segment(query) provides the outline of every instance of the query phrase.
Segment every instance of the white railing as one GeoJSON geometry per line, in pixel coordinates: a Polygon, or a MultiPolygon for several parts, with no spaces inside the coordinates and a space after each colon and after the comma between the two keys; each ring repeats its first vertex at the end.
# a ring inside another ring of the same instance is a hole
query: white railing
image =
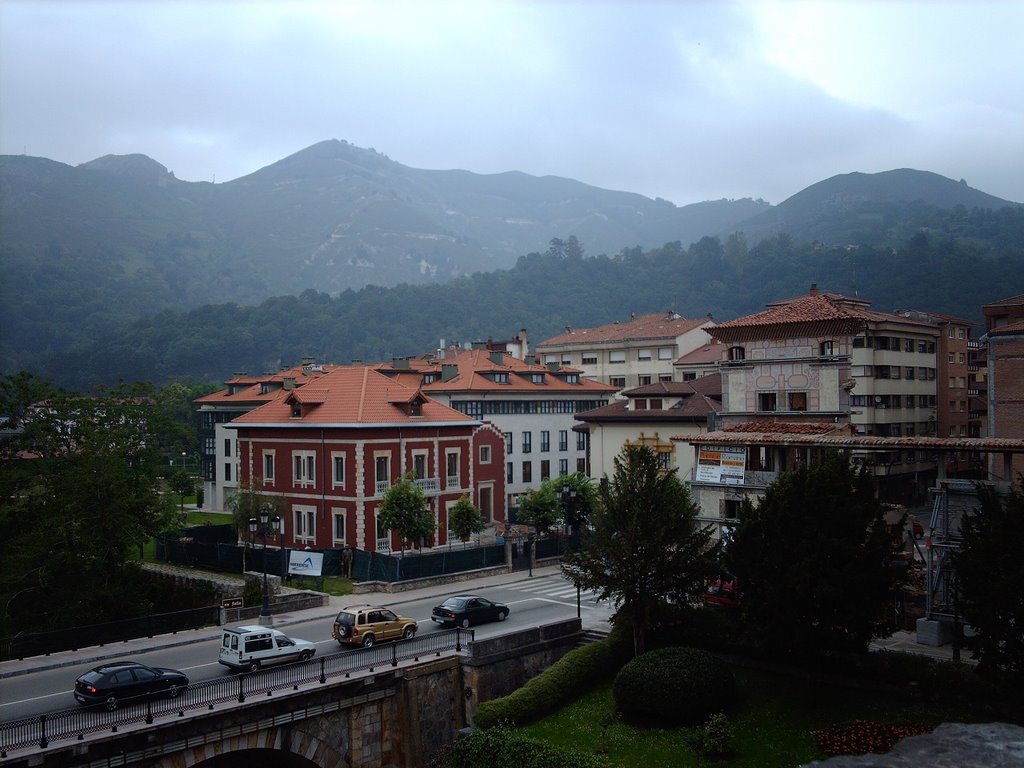
{"type": "Polygon", "coordinates": [[[380,553],[391,553],[390,537],[385,537],[383,538],[378,538],[376,544],[376,551],[380,553]]]}
{"type": "Polygon", "coordinates": [[[415,481],[417,486],[425,493],[440,493],[440,483],[439,478],[434,478],[419,478],[415,481]]]}
{"type": "Polygon", "coordinates": [[[380,480],[375,482],[375,496],[383,496],[391,486],[390,480],[380,480]]]}
{"type": "Polygon", "coordinates": [[[450,489],[459,487],[459,479],[458,475],[449,475],[446,479],[446,488],[450,489]]]}

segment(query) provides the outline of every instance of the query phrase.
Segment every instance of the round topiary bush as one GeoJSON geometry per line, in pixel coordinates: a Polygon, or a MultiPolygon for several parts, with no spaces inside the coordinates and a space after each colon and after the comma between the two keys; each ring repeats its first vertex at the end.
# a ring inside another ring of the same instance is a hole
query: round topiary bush
{"type": "Polygon", "coordinates": [[[647,652],[631,660],[620,670],[613,684],[613,695],[619,711],[628,719],[646,721],[667,725],[698,724],[705,722],[710,715],[726,710],[734,703],[736,696],[736,683],[731,670],[715,656],[703,650],[686,647],[670,647],[647,652]]]}

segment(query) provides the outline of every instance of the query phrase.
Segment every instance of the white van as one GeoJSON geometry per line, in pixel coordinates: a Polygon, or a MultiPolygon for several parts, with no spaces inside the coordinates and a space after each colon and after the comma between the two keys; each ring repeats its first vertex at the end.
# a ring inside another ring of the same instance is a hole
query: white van
{"type": "Polygon", "coordinates": [[[257,625],[226,628],[222,634],[222,641],[219,653],[219,663],[228,667],[233,671],[254,671],[265,665],[304,661],[315,655],[315,645],[311,642],[296,638],[290,638],[278,630],[257,625]]]}

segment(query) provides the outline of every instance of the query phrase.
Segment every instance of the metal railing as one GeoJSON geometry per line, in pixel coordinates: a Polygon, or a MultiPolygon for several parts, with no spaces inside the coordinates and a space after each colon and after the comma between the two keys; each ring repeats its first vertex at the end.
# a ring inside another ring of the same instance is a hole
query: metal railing
{"type": "Polygon", "coordinates": [[[142,723],[150,725],[156,722],[185,717],[187,712],[211,711],[217,705],[240,703],[255,697],[265,698],[284,689],[298,690],[300,686],[324,684],[333,679],[343,679],[359,673],[371,673],[380,668],[398,666],[399,662],[418,659],[423,656],[462,652],[474,638],[474,630],[457,629],[433,632],[421,637],[331,654],[283,666],[223,677],[191,684],[172,698],[147,697],[121,700],[113,711],[84,707],[66,709],[0,723],[0,759],[5,759],[12,751],[35,748],[44,749],[59,741],[82,741],[92,734],[117,732],[120,727],[142,723]]]}

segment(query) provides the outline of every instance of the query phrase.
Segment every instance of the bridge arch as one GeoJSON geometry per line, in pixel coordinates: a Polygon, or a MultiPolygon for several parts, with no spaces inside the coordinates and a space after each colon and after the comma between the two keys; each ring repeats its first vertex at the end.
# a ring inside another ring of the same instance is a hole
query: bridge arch
{"type": "MultiPolygon", "coordinates": [[[[152,764],[150,768],[188,768],[192,766],[204,768],[350,768],[349,755],[303,729],[285,725],[241,735],[228,736],[215,743],[210,743],[168,754],[152,764]]],[[[337,738],[341,733],[335,732],[337,738]]]]}

